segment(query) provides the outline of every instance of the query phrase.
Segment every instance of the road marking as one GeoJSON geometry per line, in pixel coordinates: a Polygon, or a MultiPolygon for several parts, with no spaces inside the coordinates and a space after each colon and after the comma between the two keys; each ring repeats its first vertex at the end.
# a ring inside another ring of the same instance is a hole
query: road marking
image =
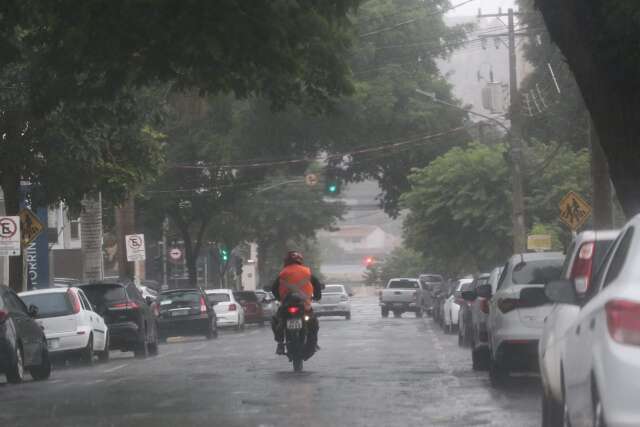
{"type": "Polygon", "coordinates": [[[129,365],[130,364],[122,364],[109,369],[103,371],[103,372],[108,373],[114,372],[125,367],[129,365]]]}

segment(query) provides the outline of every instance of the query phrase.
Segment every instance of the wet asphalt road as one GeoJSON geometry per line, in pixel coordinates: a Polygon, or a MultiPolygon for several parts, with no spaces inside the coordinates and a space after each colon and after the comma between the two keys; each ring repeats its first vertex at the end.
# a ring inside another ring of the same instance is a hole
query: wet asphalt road
{"type": "Polygon", "coordinates": [[[286,358],[275,356],[270,328],[249,327],[243,332],[223,332],[217,340],[208,341],[198,338],[179,340],[161,346],[159,356],[145,360],[134,359],[130,353],[112,352],[111,362],[90,367],[57,367],[49,381],[39,383],[31,381],[15,386],[0,381],[0,425],[16,426],[354,426],[536,426],[540,424],[539,380],[533,376],[512,378],[509,384],[500,390],[492,390],[486,374],[471,371],[469,350],[458,348],[456,335],[446,335],[429,318],[416,319],[413,314],[406,314],[400,319],[381,319],[375,297],[357,297],[353,299],[352,320],[325,318],[321,319],[320,344],[322,350],[306,363],[304,373],[294,374],[286,358]]]}

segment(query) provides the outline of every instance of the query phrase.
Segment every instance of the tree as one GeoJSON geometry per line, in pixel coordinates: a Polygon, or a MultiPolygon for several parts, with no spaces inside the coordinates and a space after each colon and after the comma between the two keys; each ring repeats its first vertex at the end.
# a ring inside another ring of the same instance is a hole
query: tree
{"type": "Polygon", "coordinates": [[[640,37],[640,6],[635,2],[620,0],[605,0],[598,2],[586,2],[579,0],[536,0],[535,4],[541,12],[553,41],[558,45],[574,75],[591,116],[610,166],[610,174],[623,209],[628,218],[640,211],[640,170],[636,167],[640,161],[640,150],[636,143],[640,133],[640,121],[637,116],[640,106],[640,83],[636,77],[640,71],[640,58],[637,54],[636,42],[640,37]]]}
{"type": "MultiPolygon", "coordinates": [[[[404,223],[405,245],[422,253],[430,263],[446,273],[452,273],[486,271],[501,262],[511,254],[510,237],[510,192],[509,173],[504,145],[485,146],[474,143],[465,148],[454,148],[425,168],[416,170],[410,177],[413,189],[402,197],[403,206],[410,209],[404,223]]],[[[585,150],[575,152],[565,145],[560,147],[534,142],[526,148],[526,158],[529,159],[526,198],[528,228],[532,229],[538,223],[557,231],[559,238],[564,244],[572,238],[569,232],[560,222],[557,208],[561,199],[570,190],[576,191],[590,200],[589,157],[585,150]]]]}
{"type": "Polygon", "coordinates": [[[386,284],[391,278],[406,277],[417,277],[426,270],[426,262],[421,253],[408,248],[398,247],[391,252],[385,259],[380,267],[379,280],[382,284],[386,284]]]}

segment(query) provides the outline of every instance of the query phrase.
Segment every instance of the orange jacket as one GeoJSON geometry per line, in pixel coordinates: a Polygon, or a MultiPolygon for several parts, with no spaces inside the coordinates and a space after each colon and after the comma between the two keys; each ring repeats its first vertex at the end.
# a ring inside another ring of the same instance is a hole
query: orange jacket
{"type": "Polygon", "coordinates": [[[305,306],[310,309],[311,305],[311,300],[314,294],[314,288],[311,282],[311,270],[305,266],[297,264],[292,264],[283,268],[279,275],[279,293],[280,301],[283,302],[287,295],[291,293],[299,293],[305,300],[305,306]]]}

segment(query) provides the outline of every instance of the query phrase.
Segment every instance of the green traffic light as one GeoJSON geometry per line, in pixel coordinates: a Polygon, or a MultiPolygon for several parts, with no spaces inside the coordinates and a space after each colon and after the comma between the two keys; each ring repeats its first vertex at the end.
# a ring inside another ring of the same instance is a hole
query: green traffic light
{"type": "Polygon", "coordinates": [[[335,193],[337,190],[337,185],[333,184],[332,184],[328,187],[328,191],[331,193],[335,193]]]}

